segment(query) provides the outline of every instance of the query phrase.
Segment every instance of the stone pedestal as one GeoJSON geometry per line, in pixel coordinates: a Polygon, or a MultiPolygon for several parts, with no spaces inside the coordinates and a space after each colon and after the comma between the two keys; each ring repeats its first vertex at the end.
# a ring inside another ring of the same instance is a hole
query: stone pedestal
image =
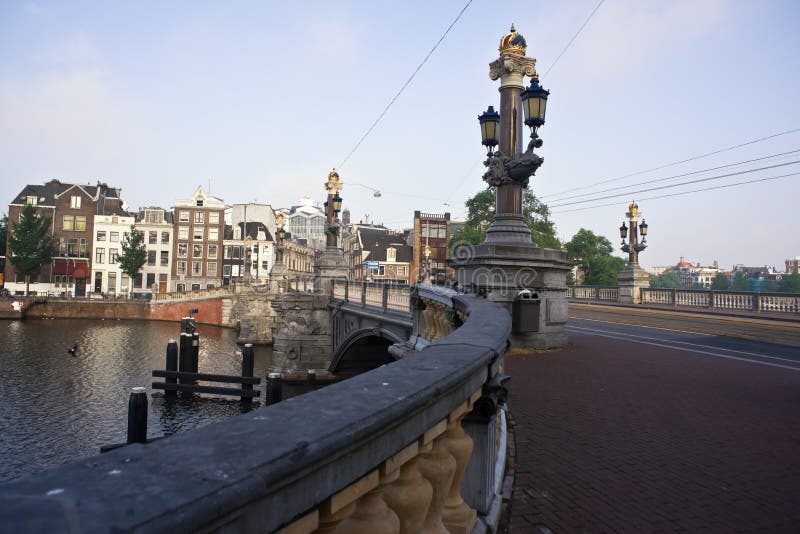
{"type": "Polygon", "coordinates": [[[272,306],[277,313],[280,325],[274,337],[273,353],[270,371],[284,373],[304,372],[309,369],[318,370],[327,370],[331,363],[332,353],[330,314],[328,307],[329,298],[328,294],[300,292],[289,292],[276,295],[272,302],[272,306]]]}
{"type": "Polygon", "coordinates": [[[516,242],[486,242],[477,246],[464,246],[458,249],[449,263],[456,270],[459,287],[477,293],[485,293],[488,298],[506,307],[513,318],[513,304],[522,290],[528,290],[538,295],[538,304],[530,304],[538,309],[538,320],[532,328],[512,332],[512,347],[544,349],[564,347],[568,343],[565,328],[568,316],[566,293],[566,276],[571,267],[562,251],[542,248],[521,239],[516,242]]]}
{"type": "Polygon", "coordinates": [[[649,287],[650,277],[637,263],[629,263],[618,275],[619,297],[619,302],[626,303],[641,304],[641,289],[649,287]]]}
{"type": "Polygon", "coordinates": [[[348,269],[347,264],[341,249],[334,247],[328,247],[316,263],[314,273],[315,273],[314,288],[316,292],[324,292],[327,296],[331,294],[331,280],[347,280],[348,276],[348,269]]]}

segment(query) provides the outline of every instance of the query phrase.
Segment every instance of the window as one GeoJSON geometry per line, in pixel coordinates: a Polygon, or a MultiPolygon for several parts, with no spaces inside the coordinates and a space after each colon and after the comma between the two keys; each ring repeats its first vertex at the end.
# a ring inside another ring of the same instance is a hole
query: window
{"type": "Polygon", "coordinates": [[[396,249],[389,247],[391,248],[387,248],[387,261],[391,262],[395,262],[396,260],[396,249]]]}
{"type": "Polygon", "coordinates": [[[85,231],[86,229],[86,217],[84,216],[75,216],[75,231],[85,231]]]}
{"type": "Polygon", "coordinates": [[[104,262],[105,252],[105,248],[103,247],[97,247],[96,250],[95,263],[99,264],[103,264],[104,262]]]}
{"type": "Polygon", "coordinates": [[[178,238],[182,240],[188,240],[189,232],[189,228],[185,226],[180,226],[179,229],[178,234],[178,238]]]}
{"type": "Polygon", "coordinates": [[[131,286],[130,282],[130,278],[127,274],[123,273],[122,272],[121,281],[121,291],[125,292],[128,291],[131,286]]]}
{"type": "Polygon", "coordinates": [[[178,246],[178,254],[177,252],[178,257],[184,257],[184,258],[188,256],[188,244],[184,243],[179,243],[178,246]]]}
{"type": "Polygon", "coordinates": [[[202,262],[200,261],[193,261],[192,264],[192,275],[197,276],[201,275],[202,273],[202,262]]]}
{"type": "Polygon", "coordinates": [[[37,196],[27,196],[26,199],[26,204],[28,204],[36,206],[37,204],[37,200],[38,200],[37,196]]]}
{"type": "Polygon", "coordinates": [[[199,291],[200,289],[200,285],[199,283],[195,283],[191,285],[191,290],[194,291],[199,291]]]}
{"type": "Polygon", "coordinates": [[[145,217],[144,219],[146,223],[155,224],[163,222],[163,210],[155,210],[145,209],[145,217]]]}
{"type": "Polygon", "coordinates": [[[184,284],[177,284],[176,287],[176,291],[181,292],[185,292],[186,290],[186,285],[184,284]]]}
{"type": "Polygon", "coordinates": [[[163,266],[167,266],[168,264],[168,259],[169,255],[168,251],[161,251],[160,254],[160,265],[163,266]]]}
{"type": "Polygon", "coordinates": [[[261,267],[264,272],[268,271],[268,262],[267,260],[263,260],[262,263],[261,267]]]}
{"type": "Polygon", "coordinates": [[[109,249],[109,263],[118,263],[118,249],[114,248],[115,249],[109,249]]]}
{"type": "Polygon", "coordinates": [[[214,225],[219,224],[219,212],[210,212],[209,215],[209,224],[213,224],[214,225]]]}
{"type": "Polygon", "coordinates": [[[197,199],[196,202],[196,206],[201,207],[205,204],[204,203],[203,199],[197,199]]]}
{"type": "Polygon", "coordinates": [[[232,276],[231,275],[231,265],[223,265],[223,276],[228,277],[232,276]]]}
{"type": "Polygon", "coordinates": [[[185,261],[178,261],[177,264],[177,274],[184,275],[186,274],[187,270],[187,262],[185,261]]]}
{"type": "Polygon", "coordinates": [[[192,255],[194,258],[198,258],[202,257],[202,245],[193,245],[193,250],[192,255]]]}
{"type": "Polygon", "coordinates": [[[79,196],[71,196],[71,208],[74,209],[80,209],[81,207],[81,197],[79,196]]]}
{"type": "Polygon", "coordinates": [[[215,262],[208,262],[207,265],[207,276],[216,276],[217,274],[217,263],[215,262]]]}
{"type": "Polygon", "coordinates": [[[156,251],[147,251],[147,265],[151,266],[155,266],[156,262],[156,251]]]}
{"type": "Polygon", "coordinates": [[[149,231],[148,234],[148,244],[154,245],[158,243],[158,233],[155,231],[149,231]]]}
{"type": "Polygon", "coordinates": [[[179,221],[182,222],[189,222],[189,211],[180,211],[179,214],[179,221]]]}
{"type": "Polygon", "coordinates": [[[217,257],[217,252],[218,248],[217,245],[213,244],[209,244],[208,247],[208,253],[207,257],[210,259],[216,259],[217,257]]]}
{"type": "Polygon", "coordinates": [[[193,240],[198,241],[202,241],[203,239],[204,232],[203,231],[203,227],[195,227],[193,230],[193,240]]]}
{"type": "Polygon", "coordinates": [[[143,286],[143,278],[142,273],[138,273],[135,278],[134,281],[133,287],[138,288],[142,288],[143,286]]]}
{"type": "Polygon", "coordinates": [[[170,242],[170,236],[169,232],[165,231],[161,233],[161,244],[169,244],[170,242]]]}
{"type": "Polygon", "coordinates": [[[407,276],[408,272],[407,271],[407,266],[402,265],[397,267],[397,272],[399,276],[407,276]]]}
{"type": "Polygon", "coordinates": [[[110,241],[113,242],[119,242],[119,232],[113,231],[111,231],[110,234],[110,241]]]}
{"type": "Polygon", "coordinates": [[[217,228],[209,228],[208,233],[208,240],[211,241],[217,241],[219,237],[219,229],[217,228]]]}
{"type": "Polygon", "coordinates": [[[117,288],[117,274],[115,273],[109,273],[108,276],[108,288],[109,292],[116,292],[117,288]]]}
{"type": "Polygon", "coordinates": [[[146,287],[148,288],[152,288],[155,284],[155,273],[147,273],[146,278],[146,287]]]}
{"type": "Polygon", "coordinates": [[[198,211],[194,212],[194,223],[197,224],[204,224],[205,214],[205,213],[201,211],[198,211]]]}
{"type": "Polygon", "coordinates": [[[106,231],[98,231],[96,234],[96,241],[106,241],[106,231]]]}
{"type": "Polygon", "coordinates": [[[66,231],[72,231],[74,230],[74,226],[75,218],[73,215],[64,215],[63,218],[63,230],[66,231]]]}

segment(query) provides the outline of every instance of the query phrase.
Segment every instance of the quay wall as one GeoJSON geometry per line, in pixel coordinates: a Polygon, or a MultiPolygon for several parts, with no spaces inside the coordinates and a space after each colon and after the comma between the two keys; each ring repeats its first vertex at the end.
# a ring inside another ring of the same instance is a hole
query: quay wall
{"type": "Polygon", "coordinates": [[[29,319],[57,318],[62,319],[87,319],[122,320],[126,319],[143,320],[179,321],[183,317],[188,316],[191,309],[197,309],[195,316],[198,323],[226,327],[231,325],[223,323],[221,298],[201,300],[151,303],[147,302],[113,301],[51,300],[29,306],[24,315],[29,319]]]}

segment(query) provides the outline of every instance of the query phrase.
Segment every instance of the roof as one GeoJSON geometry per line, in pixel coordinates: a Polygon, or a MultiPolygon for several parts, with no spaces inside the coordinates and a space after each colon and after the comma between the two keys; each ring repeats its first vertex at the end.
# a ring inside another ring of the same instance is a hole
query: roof
{"type": "MultiPolygon", "coordinates": [[[[246,232],[243,232],[245,236],[250,238],[254,240],[265,241],[273,241],[273,237],[267,228],[263,223],[259,222],[246,222],[246,232]],[[265,239],[259,239],[259,232],[264,232],[265,239]]],[[[238,224],[239,229],[241,231],[245,224],[243,222],[238,224]]]]}
{"type": "Polygon", "coordinates": [[[362,251],[370,253],[367,258],[374,261],[386,261],[387,257],[387,248],[394,248],[396,251],[395,262],[411,262],[413,258],[413,248],[405,242],[405,236],[401,234],[388,233],[382,230],[367,228],[360,228],[358,231],[362,247],[362,251]]]}
{"type": "Polygon", "coordinates": [[[122,208],[121,188],[111,187],[104,183],[98,181],[96,185],[67,183],[53,179],[41,185],[28,184],[23,189],[9,204],[25,204],[27,197],[33,196],[37,198],[37,205],[54,207],[57,199],[72,190],[81,191],[97,203],[100,212],[105,215],[113,215],[128,216],[132,215],[122,208]],[[112,206],[98,200],[103,196],[107,199],[118,200],[119,204],[112,206]]]}
{"type": "Polygon", "coordinates": [[[164,222],[170,224],[174,224],[174,215],[172,211],[156,206],[150,206],[146,207],[141,207],[136,215],[136,222],[144,222],[146,210],[162,210],[164,217],[164,222]]]}

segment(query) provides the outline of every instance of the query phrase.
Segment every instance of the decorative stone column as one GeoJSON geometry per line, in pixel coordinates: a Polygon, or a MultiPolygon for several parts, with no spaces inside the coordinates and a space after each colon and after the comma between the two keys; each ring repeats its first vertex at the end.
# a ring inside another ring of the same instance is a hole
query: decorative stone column
{"type": "MultiPolygon", "coordinates": [[[[628,233],[629,243],[623,242],[622,251],[629,253],[629,261],[625,268],[618,273],[619,303],[641,304],[641,289],[649,287],[649,275],[638,264],[638,254],[646,248],[645,237],[640,244],[638,239],[639,231],[639,221],[641,213],[636,202],[632,201],[629,205],[629,211],[625,214],[630,224],[628,233]]],[[[643,225],[643,232],[647,225],[643,225]]],[[[624,224],[620,230],[624,230],[624,224]]]]}
{"type": "Polygon", "coordinates": [[[494,221],[487,231],[486,240],[480,245],[457,250],[448,262],[457,272],[458,283],[461,288],[485,294],[492,300],[504,306],[513,314],[513,303],[522,290],[530,290],[538,295],[539,320],[535,326],[513,331],[512,346],[540,349],[562,347],[568,343],[565,328],[567,319],[566,276],[571,268],[562,250],[542,249],[532,242],[530,229],[524,223],[522,207],[523,195],[530,178],[544,161],[534,153],[532,144],[522,153],[522,106],[520,95],[524,86],[524,76],[536,76],[535,59],[525,56],[526,46],[525,40],[513,27],[501,40],[500,57],[490,64],[490,79],[500,79],[500,151],[492,154],[485,163],[488,169],[483,179],[497,191],[494,221]]]}
{"type": "Polygon", "coordinates": [[[342,249],[338,247],[338,239],[340,224],[334,210],[333,199],[343,187],[337,172],[334,168],[329,174],[325,187],[328,192],[325,208],[326,218],[326,249],[315,265],[315,290],[330,294],[332,289],[331,281],[335,279],[340,280],[347,280],[348,276],[347,264],[342,249]]]}

